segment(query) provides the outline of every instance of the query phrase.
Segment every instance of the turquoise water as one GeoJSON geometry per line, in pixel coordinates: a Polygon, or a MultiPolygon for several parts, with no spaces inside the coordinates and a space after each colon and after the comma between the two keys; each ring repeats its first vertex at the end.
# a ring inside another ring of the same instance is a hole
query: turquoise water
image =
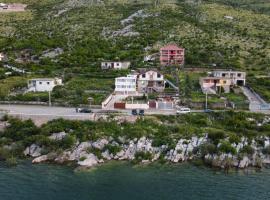
{"type": "Polygon", "coordinates": [[[144,200],[183,199],[187,200],[192,199],[218,199],[242,199],[240,200],[270,199],[270,169],[266,169],[261,172],[254,172],[247,174],[240,172],[233,172],[226,175],[222,172],[217,172],[207,168],[191,166],[187,164],[171,166],[164,166],[156,165],[144,167],[133,167],[128,164],[115,164],[105,165],[93,170],[86,172],[74,172],[73,168],[69,167],[42,164],[40,165],[32,165],[28,162],[13,168],[7,168],[0,164],[0,200],[101,200],[120,200],[124,199],[133,200],[144,200]]]}

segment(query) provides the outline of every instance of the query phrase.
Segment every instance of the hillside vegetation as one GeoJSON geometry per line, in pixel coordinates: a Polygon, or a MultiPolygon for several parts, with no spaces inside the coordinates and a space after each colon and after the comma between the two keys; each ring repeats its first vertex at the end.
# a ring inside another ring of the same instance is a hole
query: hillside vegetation
{"type": "MultiPolygon", "coordinates": [[[[270,54],[270,28],[269,5],[266,1],[241,0],[236,2],[231,0],[202,1],[159,0],[161,1],[119,0],[115,1],[109,0],[98,1],[94,0],[45,0],[41,1],[27,0],[16,0],[19,2],[28,4],[28,11],[20,13],[0,13],[0,50],[8,54],[9,62],[16,66],[26,69],[40,76],[63,76],[66,82],[87,79],[90,83],[96,80],[97,88],[103,90],[106,84],[107,95],[113,88],[113,81],[104,81],[104,77],[111,80],[122,73],[100,72],[100,60],[131,60],[134,68],[152,66],[142,62],[145,55],[158,52],[159,47],[170,42],[175,42],[186,48],[186,67],[212,67],[247,70],[250,75],[250,84],[254,84],[256,75],[265,75],[269,74],[270,54]],[[51,50],[58,47],[63,48],[64,53],[54,58],[43,57],[44,51],[51,50]],[[27,49],[36,61],[31,60],[21,63],[15,61],[20,55],[22,51],[27,49]],[[134,18],[129,22],[121,21],[142,9],[142,15],[134,18]],[[229,16],[234,19],[229,19],[224,16],[229,16]],[[148,47],[147,51],[143,50],[148,47]]],[[[79,93],[79,88],[70,87],[70,83],[62,89],[73,94],[79,93]]],[[[85,96],[89,95],[82,91],[79,96],[85,96]]],[[[264,91],[268,86],[257,89],[264,91]]],[[[6,0],[3,2],[14,2],[14,0],[6,0]]],[[[71,98],[66,100],[75,103],[71,98]]]]}

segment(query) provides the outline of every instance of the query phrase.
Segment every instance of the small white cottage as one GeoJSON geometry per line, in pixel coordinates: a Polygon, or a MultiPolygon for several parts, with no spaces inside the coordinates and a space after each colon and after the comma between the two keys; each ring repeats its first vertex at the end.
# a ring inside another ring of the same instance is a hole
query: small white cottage
{"type": "Polygon", "coordinates": [[[63,85],[62,80],[63,79],[55,78],[38,78],[36,79],[30,79],[28,82],[28,91],[31,92],[45,92],[52,91],[54,87],[59,85],[63,85]]]}

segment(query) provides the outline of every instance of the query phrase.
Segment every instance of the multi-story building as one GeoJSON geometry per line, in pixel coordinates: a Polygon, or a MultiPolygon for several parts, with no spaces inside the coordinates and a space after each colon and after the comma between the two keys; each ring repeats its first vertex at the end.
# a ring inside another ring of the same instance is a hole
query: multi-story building
{"type": "Polygon", "coordinates": [[[228,71],[216,70],[218,71],[213,71],[213,76],[216,77],[230,78],[232,80],[232,84],[235,85],[242,86],[246,84],[246,72],[236,71],[228,71]]]}
{"type": "Polygon", "coordinates": [[[135,94],[137,90],[136,84],[137,80],[137,75],[128,75],[125,77],[119,77],[115,79],[115,93],[124,94],[135,94]]]}
{"type": "Polygon", "coordinates": [[[223,89],[225,93],[229,93],[230,92],[230,88],[234,86],[244,86],[246,83],[246,72],[235,71],[215,70],[217,71],[213,71],[209,77],[204,77],[200,79],[200,84],[203,92],[205,93],[207,93],[205,92],[214,94],[219,90],[217,89],[223,88],[223,89]]]}
{"type": "Polygon", "coordinates": [[[153,69],[152,70],[148,70],[142,69],[139,74],[138,77],[137,82],[138,88],[138,92],[144,93],[159,92],[163,92],[165,87],[165,85],[164,76],[160,73],[157,71],[153,69]]]}
{"type": "Polygon", "coordinates": [[[164,66],[169,65],[183,65],[184,63],[185,49],[183,48],[181,48],[174,44],[170,44],[165,46],[160,49],[160,64],[164,66]]]}
{"type": "Polygon", "coordinates": [[[39,78],[35,79],[30,79],[28,82],[28,92],[45,92],[52,91],[55,86],[62,85],[62,79],[56,78],[39,78]]]}
{"type": "Polygon", "coordinates": [[[131,63],[129,62],[125,62],[109,61],[105,61],[101,63],[101,69],[105,70],[108,69],[128,69],[130,67],[131,63]]]}

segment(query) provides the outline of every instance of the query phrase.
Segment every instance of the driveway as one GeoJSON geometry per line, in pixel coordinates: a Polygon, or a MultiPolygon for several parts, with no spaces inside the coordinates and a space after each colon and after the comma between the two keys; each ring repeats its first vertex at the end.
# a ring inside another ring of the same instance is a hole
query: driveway
{"type": "Polygon", "coordinates": [[[242,90],[244,94],[248,99],[250,103],[249,102],[249,107],[250,111],[253,111],[254,112],[262,110],[262,108],[268,105],[260,96],[249,88],[247,87],[241,87],[242,90]]]}

